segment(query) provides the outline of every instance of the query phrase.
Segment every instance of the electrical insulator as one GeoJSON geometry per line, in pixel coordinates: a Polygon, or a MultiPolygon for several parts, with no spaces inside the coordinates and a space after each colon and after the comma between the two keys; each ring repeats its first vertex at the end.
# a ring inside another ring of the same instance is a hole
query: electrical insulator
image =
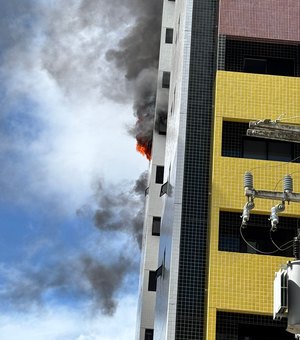
{"type": "Polygon", "coordinates": [[[271,208],[271,214],[269,219],[271,222],[271,231],[274,232],[277,230],[277,224],[279,223],[279,219],[278,214],[279,212],[283,212],[285,210],[285,206],[284,202],[282,202],[271,208]]]}
{"type": "Polygon", "coordinates": [[[293,180],[291,176],[290,175],[286,175],[284,178],[284,192],[292,192],[293,190],[293,180]]]}
{"type": "Polygon", "coordinates": [[[255,206],[253,201],[250,201],[246,203],[243,209],[243,213],[241,217],[242,219],[242,228],[246,228],[248,222],[250,217],[250,212],[254,207],[255,206]]]}
{"type": "Polygon", "coordinates": [[[249,189],[253,189],[253,176],[251,172],[247,171],[246,173],[245,171],[244,178],[244,187],[249,189]]]}

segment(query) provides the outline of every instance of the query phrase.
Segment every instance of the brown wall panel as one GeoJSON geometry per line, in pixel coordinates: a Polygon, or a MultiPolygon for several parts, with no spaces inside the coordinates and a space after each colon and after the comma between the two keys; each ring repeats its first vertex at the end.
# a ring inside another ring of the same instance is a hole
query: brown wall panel
{"type": "Polygon", "coordinates": [[[220,0],[219,30],[219,34],[234,36],[284,41],[286,40],[296,42],[300,41],[300,0],[220,0]]]}

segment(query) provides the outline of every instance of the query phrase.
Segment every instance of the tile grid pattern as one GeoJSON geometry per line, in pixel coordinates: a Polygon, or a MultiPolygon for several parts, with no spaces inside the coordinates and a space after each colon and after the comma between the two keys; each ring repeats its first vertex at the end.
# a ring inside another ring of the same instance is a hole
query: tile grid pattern
{"type": "Polygon", "coordinates": [[[213,89],[216,66],[216,34],[215,29],[218,0],[195,1],[193,5],[193,18],[191,44],[190,75],[187,118],[184,177],[183,190],[182,213],[178,283],[176,328],[175,339],[204,339],[205,307],[206,268],[207,258],[208,206],[209,198],[208,194],[210,179],[210,150],[212,115],[212,101],[213,89]]]}

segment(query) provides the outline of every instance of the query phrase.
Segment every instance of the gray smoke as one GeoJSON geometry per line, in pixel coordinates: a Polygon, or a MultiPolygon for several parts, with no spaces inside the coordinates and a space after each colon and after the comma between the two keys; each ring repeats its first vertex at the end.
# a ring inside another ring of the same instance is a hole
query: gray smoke
{"type": "Polygon", "coordinates": [[[107,52],[106,56],[107,60],[114,61],[117,67],[125,72],[126,78],[132,82],[134,91],[134,103],[133,107],[137,122],[135,126],[129,131],[136,139],[138,144],[146,148],[146,153],[148,160],[151,156],[152,140],[154,123],[156,92],[158,58],[159,56],[159,47],[161,23],[162,0],[155,0],[153,3],[153,13],[149,12],[141,13],[135,25],[127,37],[121,40],[117,49],[112,49],[107,52]]]}
{"type": "Polygon", "coordinates": [[[142,173],[132,189],[128,191],[119,192],[117,188],[112,187],[109,189],[104,186],[103,182],[99,183],[95,197],[98,205],[98,207],[93,217],[95,225],[99,230],[109,232],[119,232],[126,233],[136,240],[141,249],[143,228],[144,206],[144,199],[147,180],[147,172],[142,173]]]}
{"type": "Polygon", "coordinates": [[[43,3],[25,0],[20,4],[15,0],[7,2],[0,0],[0,9],[4,19],[0,25],[0,30],[2,51],[6,50],[5,55],[6,63],[5,70],[12,70],[21,65],[27,68],[33,68],[39,65],[57,84],[69,97],[81,95],[83,93],[91,93],[100,100],[104,96],[119,102],[133,100],[133,110],[137,120],[136,126],[131,129],[131,133],[137,138],[139,143],[147,144],[151,151],[156,85],[156,71],[158,63],[162,5],[162,0],[114,0],[108,2],[104,0],[78,0],[71,3],[67,0],[62,0],[58,3],[52,2],[47,7],[43,3]]]}
{"type": "Polygon", "coordinates": [[[131,88],[135,97],[135,103],[143,100],[141,96],[138,100],[136,94],[137,86],[135,82],[142,70],[157,68],[159,51],[160,29],[162,6],[162,0],[155,0],[150,2],[145,0],[115,0],[108,2],[104,0],[81,0],[70,4],[68,0],[63,0],[59,7],[55,7],[45,15],[47,42],[44,46],[41,57],[42,65],[58,84],[68,93],[88,88],[117,101],[128,100],[128,92],[131,88]],[[121,33],[119,29],[128,25],[132,27],[125,36],[118,38],[121,33]],[[111,68],[111,62],[115,63],[116,69],[111,68]],[[89,31],[94,33],[87,38],[89,31]],[[110,48],[113,44],[117,48],[110,48]],[[124,81],[124,76],[129,82],[124,81]],[[63,14],[60,8],[64,8],[63,14]]]}
{"type": "MultiPolygon", "coordinates": [[[[90,92],[95,93],[100,99],[103,95],[122,102],[129,98],[125,89],[130,90],[129,96],[133,101],[133,108],[138,122],[131,132],[151,150],[156,84],[156,70],[158,62],[162,0],[77,0],[70,2],[69,0],[51,1],[46,5],[39,1],[25,0],[21,2],[16,0],[6,1],[0,0],[0,8],[3,19],[0,24],[0,60],[5,60],[0,69],[1,76],[9,77],[8,73],[17,68],[28,70],[33,69],[40,69],[63,90],[67,99],[90,92]],[[119,39],[119,28],[132,27],[126,36],[119,39]],[[117,69],[111,68],[113,62],[117,69]],[[111,45],[117,46],[112,50],[111,45]]],[[[119,252],[113,261],[108,262],[86,253],[64,258],[60,250],[54,264],[45,265],[41,268],[23,267],[10,274],[3,273],[7,281],[4,286],[3,280],[0,285],[0,293],[1,301],[20,310],[42,306],[50,296],[57,294],[72,295],[76,298],[90,298],[94,307],[100,309],[104,314],[113,315],[117,305],[117,294],[131,272],[136,272],[136,260],[119,252]]],[[[126,233],[141,246],[144,209],[144,193],[147,177],[144,172],[131,190],[120,192],[118,187],[109,187],[102,181],[99,185],[95,196],[98,206],[93,218],[95,224],[102,233],[126,233]]]]}
{"type": "Polygon", "coordinates": [[[0,296],[2,305],[6,304],[7,308],[16,308],[20,311],[25,311],[42,308],[47,297],[56,294],[62,294],[74,298],[78,301],[83,300],[87,300],[91,302],[89,307],[96,311],[100,311],[104,314],[109,316],[113,315],[117,307],[116,293],[122,285],[127,275],[136,271],[137,264],[130,258],[120,254],[113,263],[106,263],[87,253],[75,257],[69,258],[64,258],[64,262],[56,258],[55,264],[36,269],[25,267],[20,270],[15,269],[13,273],[6,275],[6,282],[5,287],[0,287],[0,296]]]}

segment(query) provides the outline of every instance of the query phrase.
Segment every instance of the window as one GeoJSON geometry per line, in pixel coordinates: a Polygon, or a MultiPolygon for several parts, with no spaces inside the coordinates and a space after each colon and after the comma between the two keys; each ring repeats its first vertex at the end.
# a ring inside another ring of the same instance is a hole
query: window
{"type": "Polygon", "coordinates": [[[216,339],[229,340],[283,340],[294,339],[294,335],[286,331],[286,320],[273,320],[272,316],[249,314],[232,313],[228,312],[217,311],[216,324],[216,339]]]}
{"type": "MultiPolygon", "coordinates": [[[[279,161],[283,161],[287,162],[292,160],[299,156],[300,156],[300,144],[296,143],[272,140],[270,139],[265,139],[245,136],[249,125],[248,123],[231,122],[229,121],[223,121],[222,144],[222,156],[227,157],[232,157],[256,159],[279,161]]],[[[294,161],[299,164],[300,159],[294,161]]]]}
{"type": "Polygon", "coordinates": [[[294,76],[295,74],[295,68],[293,59],[276,58],[257,58],[244,58],[244,72],[248,73],[267,74],[273,75],[294,76]]]}
{"type": "Polygon", "coordinates": [[[157,236],[161,235],[160,234],[161,217],[157,217],[155,216],[153,217],[152,228],[152,235],[157,236]]]}
{"type": "Polygon", "coordinates": [[[288,142],[276,141],[272,140],[247,137],[243,138],[243,158],[257,159],[261,159],[277,161],[283,161],[290,162],[293,158],[293,152],[292,143],[288,142]]]}
{"type": "MultiPolygon", "coordinates": [[[[245,243],[240,234],[240,228],[241,222],[240,213],[229,212],[221,211],[219,214],[219,245],[218,247],[219,251],[224,251],[256,254],[258,253],[254,248],[264,252],[271,252],[277,250],[270,237],[270,223],[268,215],[251,214],[250,219],[246,228],[242,230],[243,235],[247,242],[245,243]]],[[[280,216],[280,218],[277,231],[271,233],[273,241],[279,246],[291,240],[296,236],[298,219],[284,216],[280,216]]],[[[283,251],[279,251],[269,255],[292,257],[293,253],[292,247],[283,251]]]]}
{"type": "Polygon", "coordinates": [[[158,133],[160,135],[166,135],[167,129],[167,111],[165,110],[157,110],[156,115],[155,125],[155,129],[158,133]]]}
{"type": "Polygon", "coordinates": [[[294,61],[293,59],[273,58],[268,58],[267,63],[267,73],[271,75],[276,75],[291,76],[295,76],[295,68],[294,61]]]}
{"type": "Polygon", "coordinates": [[[298,50],[299,49],[297,45],[280,44],[259,42],[257,41],[246,41],[232,40],[228,37],[225,42],[226,50],[224,54],[220,55],[220,60],[219,67],[228,71],[275,75],[290,76],[300,76],[300,65],[299,60],[300,56],[298,50]]]}
{"type": "Polygon", "coordinates": [[[162,122],[164,121],[159,121],[158,126],[158,131],[159,135],[163,135],[165,136],[167,132],[167,125],[166,121],[162,122]]]}
{"type": "Polygon", "coordinates": [[[169,88],[170,86],[170,72],[163,72],[162,83],[162,88],[169,88]]]}
{"type": "Polygon", "coordinates": [[[265,325],[265,326],[260,325],[246,324],[239,324],[238,327],[238,339],[241,340],[262,340],[260,339],[269,340],[276,340],[291,339],[295,335],[290,334],[285,330],[282,328],[269,326],[265,325]]]}
{"type": "Polygon", "coordinates": [[[152,329],[145,329],[145,340],[153,340],[154,330],[152,329]]]}
{"type": "Polygon", "coordinates": [[[244,61],[244,69],[243,71],[247,73],[254,73],[263,74],[267,73],[267,61],[266,59],[250,58],[245,58],[244,61]]]}
{"type": "Polygon", "coordinates": [[[164,174],[164,167],[162,166],[157,166],[156,169],[156,177],[155,182],[159,184],[163,184],[164,174]]]}
{"type": "Polygon", "coordinates": [[[254,139],[250,138],[252,139],[245,138],[243,141],[243,158],[260,159],[267,159],[267,144],[265,140],[254,139]]]}
{"type": "Polygon", "coordinates": [[[149,271],[149,276],[148,287],[148,291],[156,291],[156,271],[149,271]]]}
{"type": "Polygon", "coordinates": [[[166,30],[165,43],[170,44],[174,43],[173,42],[173,29],[171,28],[166,28],[166,30]]]}

